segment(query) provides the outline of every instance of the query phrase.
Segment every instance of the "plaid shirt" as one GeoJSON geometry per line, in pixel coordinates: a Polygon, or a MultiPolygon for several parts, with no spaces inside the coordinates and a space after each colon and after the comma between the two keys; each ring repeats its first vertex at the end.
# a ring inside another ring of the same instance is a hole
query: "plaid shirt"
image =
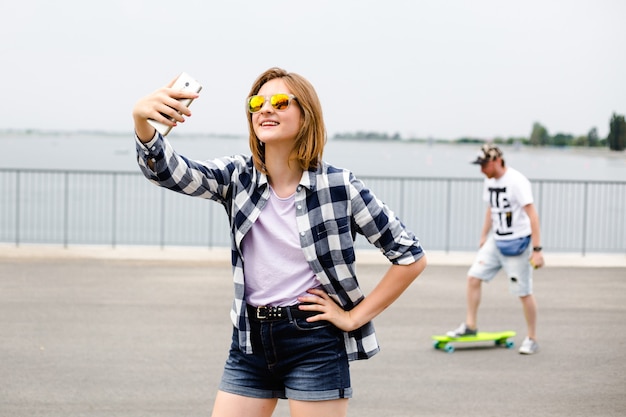
{"type": "MultiPolygon", "coordinates": [[[[424,255],[418,239],[409,231],[386,205],[379,200],[349,171],[321,163],[318,169],[304,172],[295,193],[296,218],[300,242],[305,258],[330,297],[346,310],[350,310],[365,298],[356,277],[354,240],[357,232],[362,234],[394,264],[412,264],[424,255]]],[[[239,333],[239,341],[243,352],[252,353],[244,289],[243,259],[241,243],[267,202],[270,194],[267,176],[255,169],[251,156],[238,155],[201,162],[189,160],[175,152],[167,140],[157,134],[146,146],[136,139],[139,166],[146,177],[155,184],[183,194],[214,200],[222,204],[228,214],[231,233],[231,249],[235,296],[230,316],[239,333]],[[146,165],[150,158],[154,163],[154,172],[146,165]]],[[[371,321],[355,331],[343,333],[349,360],[370,358],[380,350],[371,321]]]]}

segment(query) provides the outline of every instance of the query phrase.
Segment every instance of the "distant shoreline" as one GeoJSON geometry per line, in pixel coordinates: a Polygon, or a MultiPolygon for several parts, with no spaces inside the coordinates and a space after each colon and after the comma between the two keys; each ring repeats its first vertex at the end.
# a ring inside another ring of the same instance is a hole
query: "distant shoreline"
{"type": "MultiPolygon", "coordinates": [[[[61,137],[65,138],[80,137],[100,137],[104,136],[111,137],[127,137],[132,134],[132,131],[116,131],[94,130],[73,130],[19,129],[0,129],[0,139],[10,137],[28,137],[37,138],[44,137],[48,138],[53,137],[61,137]]],[[[201,137],[207,137],[225,139],[233,138],[234,139],[239,139],[247,137],[246,135],[207,133],[193,133],[177,134],[173,131],[170,136],[177,137],[184,137],[188,138],[201,137]]]]}
{"type": "MultiPolygon", "coordinates": [[[[494,143],[504,148],[525,149],[559,149],[585,152],[590,151],[594,153],[607,151],[607,154],[618,156],[626,156],[626,152],[612,151],[606,146],[547,145],[535,146],[523,142],[526,138],[510,138],[506,140],[499,138],[492,140],[466,137],[457,139],[431,138],[404,138],[381,135],[377,136],[371,133],[363,132],[358,132],[353,134],[337,134],[329,138],[329,142],[358,142],[398,144],[420,144],[433,145],[437,144],[448,145],[475,146],[484,143],[494,143]]],[[[57,138],[63,139],[100,138],[106,137],[115,138],[127,138],[133,133],[128,131],[74,130],[36,129],[0,129],[0,139],[25,138],[35,140],[57,138]]],[[[178,133],[173,131],[168,137],[187,139],[205,139],[248,140],[247,134],[204,133],[192,132],[178,133]]]]}

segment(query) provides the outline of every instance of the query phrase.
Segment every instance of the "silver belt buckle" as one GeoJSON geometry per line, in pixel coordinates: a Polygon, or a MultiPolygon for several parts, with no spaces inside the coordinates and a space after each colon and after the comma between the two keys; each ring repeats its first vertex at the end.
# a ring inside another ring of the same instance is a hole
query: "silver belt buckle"
{"type": "Polygon", "coordinates": [[[256,309],[256,318],[260,320],[267,319],[267,307],[265,306],[258,306],[256,309]],[[264,312],[264,313],[262,312],[263,310],[264,312]]]}

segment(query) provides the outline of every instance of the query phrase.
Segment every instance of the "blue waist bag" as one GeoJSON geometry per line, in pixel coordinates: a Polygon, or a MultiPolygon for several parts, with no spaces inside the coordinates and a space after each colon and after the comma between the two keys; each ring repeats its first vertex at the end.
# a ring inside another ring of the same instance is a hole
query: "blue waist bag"
{"type": "Polygon", "coordinates": [[[531,236],[510,240],[495,240],[495,243],[500,252],[505,256],[517,256],[522,254],[526,250],[531,240],[531,236]]]}

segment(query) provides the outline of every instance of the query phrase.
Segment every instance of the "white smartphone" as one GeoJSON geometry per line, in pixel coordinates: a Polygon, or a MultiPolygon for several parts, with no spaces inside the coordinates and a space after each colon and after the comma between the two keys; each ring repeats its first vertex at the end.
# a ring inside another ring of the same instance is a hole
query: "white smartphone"
{"type": "MultiPolygon", "coordinates": [[[[182,72],[173,85],[172,88],[177,90],[184,91],[190,91],[198,93],[202,90],[202,85],[199,83],[188,74],[184,72],[182,72]]],[[[163,136],[165,136],[169,133],[173,126],[166,125],[157,121],[148,118],[148,122],[163,136]]],[[[179,101],[187,107],[189,107],[193,100],[194,99],[180,99],[179,101]]],[[[165,117],[172,120],[170,117],[160,113],[165,117]]]]}

